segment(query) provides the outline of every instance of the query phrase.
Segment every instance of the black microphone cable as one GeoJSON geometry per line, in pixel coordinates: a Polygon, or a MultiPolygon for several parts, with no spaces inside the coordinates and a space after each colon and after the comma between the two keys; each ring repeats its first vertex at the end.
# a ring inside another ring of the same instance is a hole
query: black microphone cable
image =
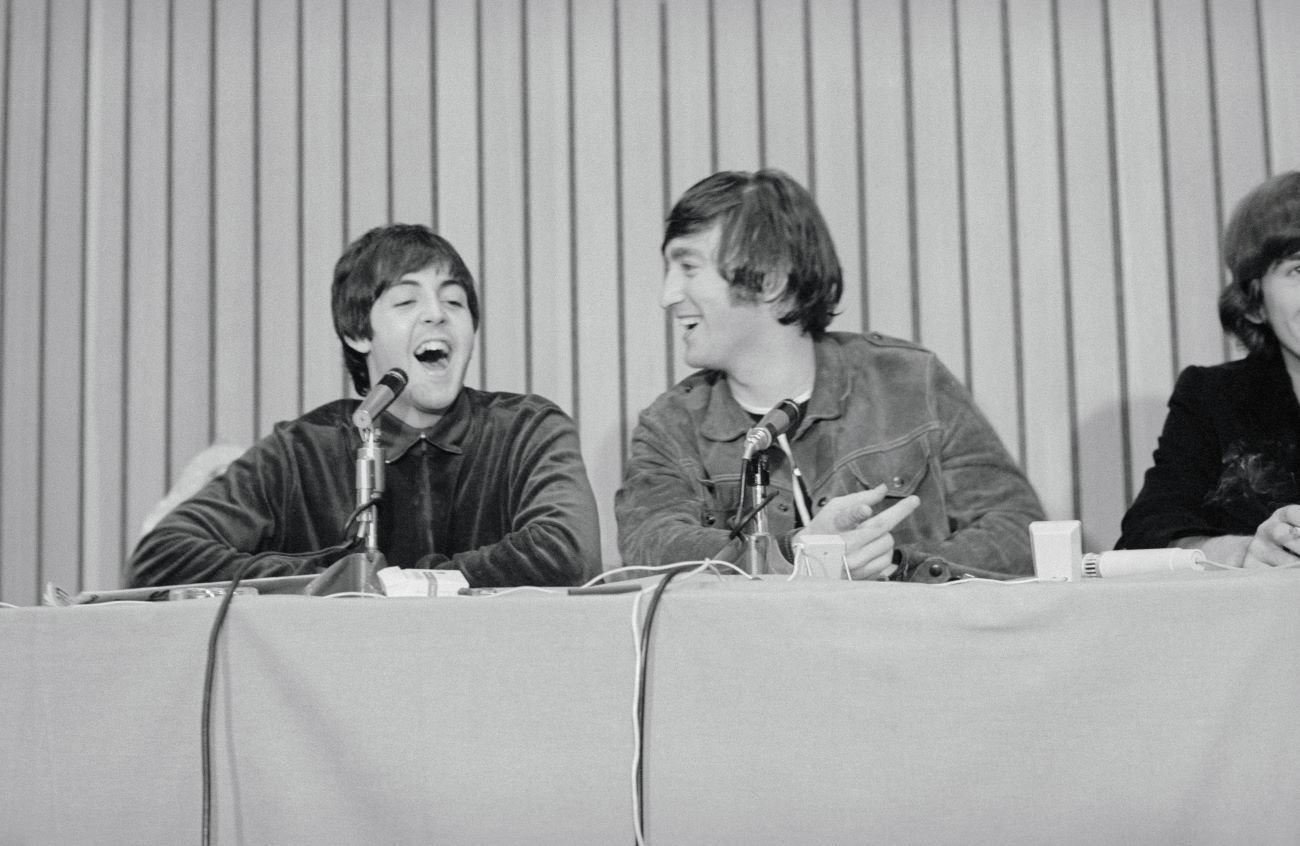
{"type": "Polygon", "coordinates": [[[697,565],[690,563],[667,573],[655,588],[647,607],[645,620],[641,630],[641,649],[642,657],[636,713],[638,733],[637,764],[634,787],[637,799],[637,810],[638,842],[642,842],[644,830],[644,772],[646,727],[645,716],[651,630],[656,611],[662,596],[669,583],[678,575],[688,570],[695,569],[697,565]]]}
{"type": "Polygon", "coordinates": [[[231,602],[238,586],[252,565],[271,557],[284,558],[307,558],[345,551],[355,543],[354,539],[324,550],[301,553],[264,552],[250,556],[236,567],[212,624],[208,639],[202,700],[201,725],[202,810],[201,829],[201,843],[205,846],[211,844],[211,816],[212,806],[211,723],[212,701],[218,640],[231,602]]]}

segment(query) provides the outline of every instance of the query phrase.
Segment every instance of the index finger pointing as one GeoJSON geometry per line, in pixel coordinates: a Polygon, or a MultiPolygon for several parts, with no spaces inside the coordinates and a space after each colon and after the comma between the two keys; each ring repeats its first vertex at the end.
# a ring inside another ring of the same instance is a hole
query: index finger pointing
{"type": "Polygon", "coordinates": [[[920,506],[920,498],[914,495],[910,495],[888,508],[878,513],[868,520],[866,524],[887,531],[891,530],[910,516],[920,506]]]}

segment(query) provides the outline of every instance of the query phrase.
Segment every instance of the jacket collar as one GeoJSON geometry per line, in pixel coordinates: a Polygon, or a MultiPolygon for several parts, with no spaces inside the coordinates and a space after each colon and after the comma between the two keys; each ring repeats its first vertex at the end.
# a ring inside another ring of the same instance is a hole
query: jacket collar
{"type": "MultiPolygon", "coordinates": [[[[795,439],[801,436],[813,421],[821,419],[834,419],[841,416],[850,388],[840,346],[831,335],[824,335],[814,342],[815,359],[816,365],[813,391],[804,418],[796,431],[795,439]]],[[[714,372],[714,384],[701,428],[701,434],[711,441],[726,442],[742,438],[754,424],[752,417],[739,405],[732,394],[725,374],[714,372]]]]}
{"type": "Polygon", "coordinates": [[[415,428],[386,411],[380,417],[380,443],[385,451],[385,464],[391,464],[400,459],[419,441],[423,440],[446,453],[463,454],[463,445],[468,438],[473,419],[472,404],[467,395],[467,389],[463,388],[453,404],[438,422],[426,429],[415,428]]]}

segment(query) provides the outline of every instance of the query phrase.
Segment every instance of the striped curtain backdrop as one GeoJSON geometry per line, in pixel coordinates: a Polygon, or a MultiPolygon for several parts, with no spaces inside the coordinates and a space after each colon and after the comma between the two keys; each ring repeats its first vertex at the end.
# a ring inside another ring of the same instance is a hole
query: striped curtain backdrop
{"type": "Polygon", "coordinates": [[[426,222],[451,239],[480,279],[484,317],[470,379],[474,386],[546,394],[576,417],[600,506],[606,563],[617,562],[612,504],[637,412],[687,371],[674,330],[659,308],[661,220],[677,194],[713,170],[780,167],[813,189],[834,233],[849,284],[834,329],[889,332],[930,346],[969,387],[1039,491],[1051,518],[1081,518],[1088,550],[1108,549],[1148,463],[1179,368],[1237,356],[1218,328],[1214,302],[1223,280],[1216,238],[1235,200],[1268,174],[1300,166],[1300,2],[1268,0],[0,0],[0,379],[0,600],[32,604],[48,580],[70,590],[115,586],[143,519],[191,457],[213,442],[248,444],[272,425],[348,391],[327,302],[332,263],[348,240],[385,221],[426,222]]]}

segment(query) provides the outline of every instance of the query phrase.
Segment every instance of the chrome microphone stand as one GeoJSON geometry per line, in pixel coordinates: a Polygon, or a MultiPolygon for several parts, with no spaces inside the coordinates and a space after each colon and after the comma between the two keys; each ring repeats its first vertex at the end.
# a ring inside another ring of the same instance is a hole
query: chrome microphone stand
{"type": "Polygon", "coordinates": [[[765,510],[768,486],[770,481],[767,456],[763,450],[750,457],[748,479],[742,479],[742,486],[747,489],[752,507],[756,508],[754,515],[748,522],[743,533],[742,567],[749,575],[758,575],[772,572],[767,559],[771,542],[765,510]]]}
{"type": "Polygon", "coordinates": [[[357,538],[364,540],[365,550],[344,556],[309,583],[304,592],[311,595],[325,595],[345,592],[372,595],[387,595],[378,573],[388,565],[385,558],[378,548],[377,516],[378,503],[384,490],[384,451],[379,442],[380,431],[376,420],[373,426],[361,430],[362,443],[356,453],[355,481],[357,494],[358,524],[357,538]]]}

